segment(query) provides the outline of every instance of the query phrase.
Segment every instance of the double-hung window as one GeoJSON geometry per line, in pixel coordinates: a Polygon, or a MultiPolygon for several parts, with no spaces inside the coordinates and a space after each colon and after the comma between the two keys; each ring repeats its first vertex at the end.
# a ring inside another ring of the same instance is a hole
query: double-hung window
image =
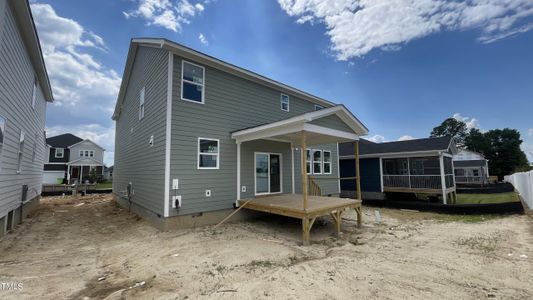
{"type": "Polygon", "coordinates": [[[311,165],[311,151],[312,150],[308,149],[306,151],[306,173],[309,174],[307,175],[312,174],[311,165]]]}
{"type": "Polygon", "coordinates": [[[64,158],[64,148],[55,148],[55,158],[64,158]]]}
{"type": "Polygon", "coordinates": [[[322,174],[322,151],[320,150],[314,150],[313,153],[313,173],[316,174],[322,174]]]}
{"type": "Polygon", "coordinates": [[[219,155],[220,157],[219,148],[219,139],[198,138],[198,169],[219,169],[219,155]]]}
{"type": "Polygon", "coordinates": [[[145,108],[145,87],[143,87],[140,92],[139,99],[139,120],[140,120],[144,118],[145,108]]]}
{"type": "Polygon", "coordinates": [[[18,156],[17,169],[17,173],[21,173],[22,167],[23,154],[24,148],[25,138],[25,134],[22,130],[20,133],[19,141],[18,156]]]}
{"type": "Polygon", "coordinates": [[[289,96],[284,94],[281,94],[280,99],[281,110],[284,111],[289,112],[290,107],[289,102],[289,96]]]}
{"type": "Polygon", "coordinates": [[[331,166],[332,162],[331,157],[331,151],[325,151],[324,149],[323,154],[323,174],[332,174],[331,166]]]}
{"type": "Polygon", "coordinates": [[[186,61],[182,61],[182,69],[181,92],[181,99],[184,100],[199,103],[204,103],[205,94],[204,85],[205,71],[204,67],[186,61]]]}

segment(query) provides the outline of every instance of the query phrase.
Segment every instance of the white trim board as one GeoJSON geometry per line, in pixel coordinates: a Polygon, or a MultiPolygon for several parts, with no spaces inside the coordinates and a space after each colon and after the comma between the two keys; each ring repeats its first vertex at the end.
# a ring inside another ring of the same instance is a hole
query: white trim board
{"type": "Polygon", "coordinates": [[[168,62],[167,85],[167,96],[166,119],[166,131],[165,135],[166,139],[165,144],[165,171],[164,194],[164,217],[168,217],[170,208],[170,169],[171,157],[171,130],[172,108],[172,98],[173,68],[173,53],[169,52],[168,55],[168,62]]]}

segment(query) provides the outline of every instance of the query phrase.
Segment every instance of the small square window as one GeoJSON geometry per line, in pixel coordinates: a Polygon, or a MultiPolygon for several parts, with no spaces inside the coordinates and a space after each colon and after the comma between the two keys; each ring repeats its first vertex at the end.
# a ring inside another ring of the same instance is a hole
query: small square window
{"type": "Polygon", "coordinates": [[[204,67],[184,61],[182,61],[182,71],[181,92],[181,96],[182,100],[184,100],[199,103],[204,103],[204,84],[205,71],[204,67]]]}
{"type": "Polygon", "coordinates": [[[289,112],[289,96],[284,94],[281,94],[281,110],[288,112],[289,112]]]}
{"type": "Polygon", "coordinates": [[[198,169],[219,169],[219,140],[214,139],[198,138],[198,169]]]}
{"type": "Polygon", "coordinates": [[[55,158],[64,158],[64,148],[56,148],[55,151],[55,158]]]}

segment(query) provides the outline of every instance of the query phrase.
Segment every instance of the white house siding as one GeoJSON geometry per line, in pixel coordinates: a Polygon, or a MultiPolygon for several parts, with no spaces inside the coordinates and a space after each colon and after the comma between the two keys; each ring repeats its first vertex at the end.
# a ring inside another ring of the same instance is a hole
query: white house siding
{"type": "Polygon", "coordinates": [[[103,163],[104,155],[104,151],[99,147],[92,143],[87,141],[83,141],[70,148],[70,162],[80,159],[80,155],[79,151],[82,150],[94,151],[94,155],[93,159],[99,162],[103,163]]]}
{"type": "Polygon", "coordinates": [[[0,0],[0,13],[4,13],[0,21],[0,115],[6,119],[4,143],[0,157],[0,218],[20,206],[22,186],[28,185],[28,200],[40,196],[43,171],[43,164],[45,151],[44,134],[46,103],[41,88],[38,86],[35,108],[32,108],[32,93],[36,75],[14,18],[13,12],[8,1],[0,0]],[[17,172],[18,151],[19,139],[21,130],[25,133],[25,142],[21,172],[17,172]],[[33,159],[33,151],[35,145],[35,159],[33,159]]]}

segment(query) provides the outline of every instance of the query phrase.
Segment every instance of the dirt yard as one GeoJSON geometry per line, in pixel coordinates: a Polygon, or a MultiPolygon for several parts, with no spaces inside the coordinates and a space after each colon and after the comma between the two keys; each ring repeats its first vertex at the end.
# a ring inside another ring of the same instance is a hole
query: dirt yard
{"type": "Polygon", "coordinates": [[[381,209],[382,224],[375,224],[374,208],[365,208],[363,228],[357,229],[351,215],[345,215],[344,235],[339,240],[332,236],[333,228],[331,220],[325,219],[317,224],[312,231],[312,245],[306,248],[300,245],[301,224],[295,220],[270,216],[255,221],[226,224],[215,230],[211,227],[170,232],[159,232],[140,219],[115,205],[109,196],[93,196],[82,199],[52,197],[43,199],[40,208],[33,217],[0,241],[0,282],[23,283],[23,289],[6,291],[0,290],[0,299],[119,299],[123,298],[156,299],[353,299],[533,299],[533,219],[525,216],[488,217],[450,217],[434,214],[381,209]]]}

